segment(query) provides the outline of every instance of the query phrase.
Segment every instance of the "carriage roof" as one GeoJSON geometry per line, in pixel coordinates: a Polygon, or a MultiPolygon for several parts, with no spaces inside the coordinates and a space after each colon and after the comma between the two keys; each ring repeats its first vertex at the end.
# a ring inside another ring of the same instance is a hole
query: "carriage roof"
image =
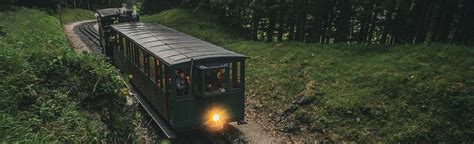
{"type": "Polygon", "coordinates": [[[212,58],[224,58],[222,57],[230,58],[243,59],[247,57],[245,55],[239,54],[215,45],[177,31],[173,29],[158,24],[136,23],[120,23],[122,24],[112,25],[111,27],[128,38],[144,48],[152,54],[159,58],[170,65],[174,65],[191,61],[212,58]]]}
{"type": "MultiPolygon", "coordinates": [[[[117,16],[120,15],[120,12],[122,8],[106,8],[104,9],[96,10],[97,14],[101,17],[117,16]]],[[[122,10],[129,11],[134,11],[131,9],[124,9],[122,10]]]]}
{"type": "Polygon", "coordinates": [[[97,14],[101,17],[106,17],[110,16],[119,15],[120,13],[120,12],[119,8],[108,8],[104,9],[96,10],[97,14]]]}

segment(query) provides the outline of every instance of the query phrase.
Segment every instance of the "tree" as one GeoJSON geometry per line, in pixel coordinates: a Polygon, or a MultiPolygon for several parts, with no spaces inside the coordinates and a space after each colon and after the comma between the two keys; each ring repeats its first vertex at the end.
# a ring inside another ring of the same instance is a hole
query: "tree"
{"type": "MultiPolygon", "coordinates": [[[[147,14],[155,13],[171,7],[185,7],[207,11],[220,22],[238,31],[242,36],[251,40],[258,40],[271,42],[275,40],[280,41],[296,41],[330,43],[377,43],[388,44],[411,43],[420,43],[430,40],[441,42],[450,42],[462,44],[472,43],[472,35],[474,27],[474,22],[470,17],[474,16],[474,6],[472,0],[381,0],[377,1],[357,0],[201,0],[197,1],[187,0],[145,0],[143,11],[147,14]]],[[[84,5],[82,1],[70,0],[78,5],[84,5]]]]}

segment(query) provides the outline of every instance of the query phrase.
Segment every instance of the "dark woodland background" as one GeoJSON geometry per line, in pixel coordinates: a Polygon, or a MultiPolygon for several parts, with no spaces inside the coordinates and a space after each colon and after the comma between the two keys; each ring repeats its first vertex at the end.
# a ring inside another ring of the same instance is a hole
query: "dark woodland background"
{"type": "Polygon", "coordinates": [[[234,30],[238,30],[241,35],[248,39],[262,41],[302,41],[310,43],[340,43],[399,44],[407,44],[429,42],[438,42],[473,45],[474,41],[472,34],[474,30],[474,1],[470,0],[144,0],[140,1],[112,0],[20,0],[10,0],[10,3],[23,6],[56,8],[58,4],[67,7],[90,9],[96,9],[108,7],[120,7],[122,3],[141,3],[141,13],[150,14],[177,7],[186,7],[196,10],[204,10],[212,14],[222,23],[229,26],[234,30]]]}

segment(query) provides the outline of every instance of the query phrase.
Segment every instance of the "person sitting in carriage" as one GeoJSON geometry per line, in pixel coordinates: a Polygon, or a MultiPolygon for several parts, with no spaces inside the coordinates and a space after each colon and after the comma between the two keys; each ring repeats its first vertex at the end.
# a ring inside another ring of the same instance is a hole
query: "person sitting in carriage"
{"type": "Polygon", "coordinates": [[[189,81],[189,77],[186,77],[186,76],[183,70],[179,69],[178,68],[177,75],[178,75],[177,80],[177,95],[187,95],[188,93],[189,81]]]}

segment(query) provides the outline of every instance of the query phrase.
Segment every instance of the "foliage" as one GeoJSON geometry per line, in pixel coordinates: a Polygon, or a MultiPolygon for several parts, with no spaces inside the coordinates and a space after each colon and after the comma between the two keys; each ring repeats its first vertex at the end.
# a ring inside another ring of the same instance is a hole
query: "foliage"
{"type": "Polygon", "coordinates": [[[247,107],[259,112],[258,115],[272,119],[272,123],[283,125],[295,124],[297,135],[305,135],[309,138],[315,138],[314,133],[321,133],[326,138],[337,141],[344,140],[350,140],[362,142],[382,142],[473,141],[474,133],[474,117],[472,113],[474,104],[474,76],[473,61],[474,49],[469,47],[438,43],[409,45],[391,45],[309,44],[295,42],[269,43],[246,41],[240,39],[215,22],[194,14],[190,10],[172,9],[161,13],[157,15],[143,16],[141,20],[147,22],[157,22],[219,45],[234,51],[250,56],[247,62],[246,88],[247,107]],[[315,100],[311,103],[306,105],[300,105],[288,115],[281,114],[293,102],[300,98],[304,97],[315,100]],[[290,121],[277,121],[285,117],[290,121]]]}
{"type": "Polygon", "coordinates": [[[63,24],[65,24],[78,21],[87,20],[95,20],[94,12],[88,10],[82,9],[64,9],[63,8],[61,16],[60,14],[55,14],[55,16],[56,18],[61,20],[62,19],[63,24]]]}
{"type": "Polygon", "coordinates": [[[0,140],[6,141],[39,142],[43,141],[52,142],[91,142],[104,140],[109,141],[120,141],[131,140],[135,137],[133,131],[133,116],[124,115],[125,96],[120,92],[124,86],[117,70],[100,56],[89,54],[77,54],[70,48],[67,40],[62,32],[58,19],[41,11],[30,9],[18,8],[14,11],[0,12],[0,25],[4,25],[5,36],[0,36],[0,68],[0,98],[0,140]]]}
{"type": "Polygon", "coordinates": [[[130,6],[135,3],[141,2],[143,0],[32,0],[12,0],[14,1],[7,3],[10,4],[14,4],[18,6],[30,7],[39,8],[45,8],[45,10],[53,10],[57,9],[59,5],[64,8],[79,8],[91,10],[114,7],[121,7],[123,3],[127,4],[130,6]]]}
{"type": "MultiPolygon", "coordinates": [[[[461,44],[473,44],[474,40],[469,34],[473,32],[474,21],[468,18],[474,16],[474,2],[463,0],[439,0],[435,1],[423,0],[378,0],[374,1],[360,0],[193,0],[145,0],[145,3],[165,3],[171,7],[185,7],[192,8],[194,12],[205,11],[211,13],[215,19],[229,27],[239,31],[240,35],[248,39],[264,41],[302,41],[312,43],[366,43],[403,44],[422,43],[426,41],[441,42],[449,42],[461,44]],[[430,33],[434,36],[427,40],[430,33]]],[[[153,9],[155,5],[144,5],[151,8],[148,14],[160,11],[167,8],[153,9]]]]}
{"type": "Polygon", "coordinates": [[[235,42],[239,40],[238,35],[232,35],[233,31],[218,24],[212,23],[208,20],[204,20],[199,17],[196,17],[190,10],[184,9],[172,9],[170,10],[164,11],[156,15],[144,16],[145,18],[141,22],[159,22],[166,25],[187,25],[180,27],[175,27],[177,30],[186,32],[196,36],[206,41],[209,41],[216,44],[222,44],[231,43],[235,42]]]}
{"type": "Polygon", "coordinates": [[[168,1],[164,1],[160,0],[154,1],[147,0],[146,2],[145,0],[142,6],[143,6],[143,11],[141,11],[142,13],[147,14],[152,14],[160,12],[164,10],[166,10],[170,8],[170,3],[168,1]]]}

